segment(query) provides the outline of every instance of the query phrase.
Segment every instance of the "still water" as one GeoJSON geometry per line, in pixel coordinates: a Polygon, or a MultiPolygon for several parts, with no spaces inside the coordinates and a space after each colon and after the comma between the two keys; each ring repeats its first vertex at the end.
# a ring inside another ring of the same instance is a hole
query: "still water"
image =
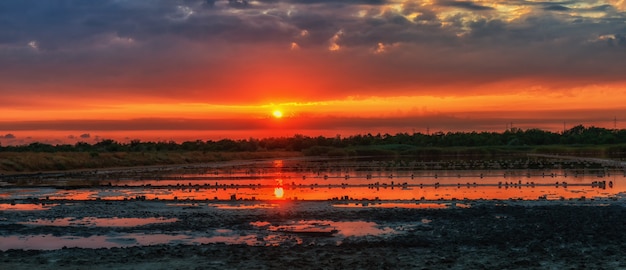
{"type": "MultiPolygon", "coordinates": [[[[78,236],[73,235],[65,236],[58,236],[49,234],[29,235],[16,235],[0,236],[0,251],[11,249],[26,249],[49,250],[74,247],[81,248],[106,248],[140,246],[167,244],[181,244],[192,245],[218,243],[251,245],[256,246],[276,246],[283,245],[289,242],[293,244],[302,244],[308,241],[314,241],[318,244],[341,244],[342,240],[348,237],[381,237],[403,233],[408,229],[418,226],[414,224],[396,224],[392,226],[383,226],[373,222],[359,221],[300,220],[287,222],[277,226],[265,221],[251,222],[253,229],[244,231],[238,231],[227,229],[216,229],[203,232],[179,231],[168,233],[108,233],[104,235],[78,236]],[[324,237],[303,235],[298,234],[299,230],[309,232],[316,229],[327,230],[332,228],[332,233],[324,237]]],[[[43,226],[60,226],[64,224],[69,227],[93,226],[102,227],[121,227],[130,226],[126,224],[120,224],[120,220],[100,219],[98,223],[89,225],[69,222],[65,219],[53,220],[39,220],[28,224],[30,225],[43,226]]],[[[141,220],[137,219],[132,222],[138,224],[161,223],[173,222],[171,220],[141,220]]],[[[86,218],[91,220],[96,218],[86,218]]]]}
{"type": "Polygon", "coordinates": [[[172,171],[126,174],[97,179],[68,180],[21,181],[19,186],[9,181],[0,181],[0,200],[26,199],[69,200],[230,200],[381,200],[522,199],[526,200],[588,198],[617,196],[626,190],[626,177],[623,169],[585,162],[545,160],[540,159],[425,161],[300,160],[278,160],[246,162],[228,162],[172,171]]]}
{"type": "Polygon", "coordinates": [[[16,234],[8,233],[0,237],[0,250],[16,249],[58,249],[63,247],[104,248],[170,244],[198,244],[219,243],[252,245],[319,244],[337,244],[349,237],[382,237],[401,234],[407,231],[428,229],[432,220],[424,218],[421,223],[391,223],[379,224],[362,220],[348,221],[314,220],[252,221],[247,228],[234,230],[229,227],[214,227],[199,231],[178,231],[176,224],[183,221],[175,218],[149,217],[118,217],[78,216],[72,211],[58,215],[45,215],[57,206],[81,205],[81,201],[101,200],[114,207],[120,201],[167,200],[164,207],[177,207],[201,211],[229,211],[237,215],[239,210],[280,212],[281,206],[297,200],[329,201],[332,208],[346,211],[350,208],[399,208],[440,209],[472,207],[475,202],[458,200],[503,200],[512,199],[535,200],[560,200],[606,198],[620,198],[626,191],[626,176],[624,168],[611,164],[568,159],[564,160],[541,158],[512,158],[489,160],[378,160],[356,159],[303,159],[226,162],[159,170],[96,171],[76,177],[64,177],[0,178],[0,224],[17,225],[30,233],[16,234]],[[18,222],[11,220],[8,216],[31,217],[18,222]],[[173,231],[149,228],[170,225],[173,231]],[[73,235],[74,228],[86,233],[73,235]],[[322,237],[308,237],[311,233],[322,237]]]}

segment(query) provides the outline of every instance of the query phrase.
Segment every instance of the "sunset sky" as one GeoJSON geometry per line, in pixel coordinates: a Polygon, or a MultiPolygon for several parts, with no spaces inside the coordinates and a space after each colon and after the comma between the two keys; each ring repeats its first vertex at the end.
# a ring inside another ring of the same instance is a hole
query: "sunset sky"
{"type": "Polygon", "coordinates": [[[539,128],[556,131],[579,124],[608,127],[626,128],[626,0],[507,1],[297,0],[223,1],[203,0],[104,0],[94,1],[46,0],[2,0],[0,4],[0,145],[17,144],[37,140],[47,142],[95,141],[102,138],[156,140],[186,140],[304,135],[325,136],[377,133],[456,131],[504,131],[511,123],[518,128],[539,128]],[[282,110],[283,118],[273,117],[274,110],[282,110]]]}

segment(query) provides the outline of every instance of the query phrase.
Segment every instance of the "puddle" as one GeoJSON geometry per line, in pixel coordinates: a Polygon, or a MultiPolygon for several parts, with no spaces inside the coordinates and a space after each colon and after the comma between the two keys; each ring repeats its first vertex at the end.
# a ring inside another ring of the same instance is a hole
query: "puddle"
{"type": "Polygon", "coordinates": [[[273,233],[289,233],[307,235],[309,231],[312,233],[308,235],[315,236],[317,233],[320,236],[357,237],[364,236],[377,236],[397,233],[396,230],[389,227],[383,227],[374,222],[358,221],[340,221],[318,220],[302,220],[300,221],[295,221],[274,225],[268,222],[252,222],[250,224],[256,227],[267,230],[273,233]]]}
{"type": "Polygon", "coordinates": [[[51,209],[49,208],[59,205],[57,204],[6,204],[0,204],[0,211],[39,211],[46,210],[51,209]]]}
{"type": "Polygon", "coordinates": [[[88,237],[64,236],[54,236],[49,234],[47,235],[13,236],[0,236],[0,250],[5,251],[11,249],[38,250],[54,250],[64,248],[107,248],[120,247],[143,246],[165,244],[184,244],[193,245],[217,243],[258,245],[255,235],[246,235],[242,236],[233,234],[223,235],[219,234],[211,236],[198,236],[182,234],[122,234],[105,236],[101,235],[97,235],[88,237]]]}
{"type": "Polygon", "coordinates": [[[106,236],[76,237],[69,236],[67,237],[59,237],[51,235],[31,235],[27,236],[4,236],[0,237],[0,250],[6,251],[10,249],[39,250],[51,250],[60,249],[64,247],[97,248],[105,248],[120,247],[120,245],[112,242],[108,242],[106,236]]]}
{"type": "Polygon", "coordinates": [[[318,220],[302,220],[296,221],[285,222],[278,224],[263,221],[251,222],[251,225],[261,230],[260,235],[265,235],[260,239],[265,246],[279,246],[287,244],[310,245],[339,245],[347,238],[354,238],[383,237],[403,233],[402,226],[397,226],[393,228],[386,226],[382,226],[374,222],[358,221],[340,221],[318,220]]]}
{"type": "Polygon", "coordinates": [[[166,219],[164,218],[105,218],[87,217],[83,218],[67,217],[60,219],[39,219],[26,222],[22,222],[19,224],[45,226],[68,226],[91,227],[133,227],[161,223],[171,223],[179,220],[175,218],[166,219]]]}
{"type": "MultiPolygon", "coordinates": [[[[370,237],[383,237],[400,234],[416,226],[423,226],[423,224],[397,224],[390,226],[382,226],[374,222],[356,221],[301,220],[277,224],[261,221],[249,223],[255,228],[251,230],[245,230],[217,229],[205,232],[179,232],[168,234],[120,233],[111,233],[107,235],[79,236],[55,236],[50,234],[42,235],[16,236],[17,235],[0,236],[0,250],[5,251],[11,249],[53,250],[64,248],[106,248],[157,245],[161,244],[170,245],[194,245],[220,243],[231,244],[240,244],[254,246],[277,246],[298,244],[319,245],[340,245],[344,239],[351,237],[365,238],[370,237]]],[[[93,226],[89,221],[94,219],[61,219],[53,221],[40,221],[35,225],[68,226],[93,226]]],[[[100,221],[97,226],[120,226],[110,224],[100,221]]],[[[158,222],[171,221],[159,218],[158,222]]],[[[427,219],[424,224],[431,222],[427,219]]],[[[142,220],[144,225],[147,220],[142,220]]]]}
{"type": "Polygon", "coordinates": [[[388,227],[380,228],[377,224],[372,222],[358,221],[351,221],[349,222],[333,222],[333,226],[339,230],[339,234],[346,237],[355,236],[364,236],[368,235],[377,236],[388,234],[393,234],[397,232],[393,229],[388,227]]]}

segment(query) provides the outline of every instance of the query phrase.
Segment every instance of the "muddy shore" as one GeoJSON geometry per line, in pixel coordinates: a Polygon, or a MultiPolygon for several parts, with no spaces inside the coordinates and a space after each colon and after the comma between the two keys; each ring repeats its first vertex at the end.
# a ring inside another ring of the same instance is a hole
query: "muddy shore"
{"type": "Polygon", "coordinates": [[[180,232],[202,234],[213,231],[228,229],[236,235],[253,234],[257,240],[255,244],[228,243],[143,245],[107,248],[64,248],[49,250],[6,249],[0,252],[0,262],[3,269],[274,269],[531,269],[614,269],[626,267],[626,259],[621,255],[626,253],[626,213],[623,200],[590,201],[480,201],[470,202],[471,208],[421,209],[395,208],[337,208],[327,201],[305,202],[282,202],[268,208],[225,209],[200,203],[179,205],[161,201],[127,201],[123,202],[89,201],[67,203],[62,202],[44,211],[3,211],[0,216],[0,236],[46,235],[78,237],[132,233],[156,233],[175,234],[180,232]],[[275,233],[254,225],[254,221],[277,225],[301,220],[322,220],[335,222],[356,221],[370,222],[381,228],[393,228],[394,234],[323,237],[278,236],[285,238],[278,242],[270,242],[275,233]],[[146,217],[175,218],[176,222],[151,224],[132,227],[64,226],[36,226],[23,223],[30,220],[63,218],[70,216],[79,219],[83,217],[146,217]]]}

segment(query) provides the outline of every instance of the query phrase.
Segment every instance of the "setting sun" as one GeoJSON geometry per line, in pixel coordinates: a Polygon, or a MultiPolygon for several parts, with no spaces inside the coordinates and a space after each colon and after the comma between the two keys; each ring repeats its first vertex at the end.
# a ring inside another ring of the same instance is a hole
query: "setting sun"
{"type": "Polygon", "coordinates": [[[274,110],[276,111],[273,111],[272,115],[276,118],[282,118],[283,116],[283,115],[282,111],[278,110],[274,110]]]}
{"type": "Polygon", "coordinates": [[[296,134],[314,137],[323,136],[443,132],[499,132],[510,128],[547,130],[557,132],[579,125],[617,129],[626,127],[626,78],[624,74],[623,31],[604,24],[626,20],[624,0],[595,1],[604,8],[590,12],[580,7],[590,4],[581,0],[563,1],[554,9],[524,1],[487,1],[469,0],[457,5],[428,4],[415,11],[410,1],[348,1],[339,7],[329,1],[255,1],[254,10],[270,10],[276,14],[289,14],[297,9],[299,18],[314,16],[327,23],[313,27],[289,16],[263,16],[263,27],[255,27],[258,18],[253,11],[238,12],[240,1],[156,1],[148,11],[135,1],[103,0],[114,3],[101,12],[99,4],[81,6],[56,4],[36,0],[32,12],[18,4],[2,4],[2,22],[23,26],[12,30],[12,35],[20,38],[0,41],[0,145],[96,143],[106,138],[126,143],[132,140],[185,142],[292,136],[296,134]],[[122,31],[128,25],[153,25],[153,29],[204,29],[181,34],[165,34],[148,27],[122,31]],[[369,21],[379,21],[380,14],[426,25],[446,25],[442,27],[417,27],[415,23],[398,24],[385,20],[373,25],[369,21]],[[499,22],[497,29],[468,27],[468,23],[482,17],[499,22]],[[526,20],[540,15],[550,16],[549,27],[563,30],[553,38],[538,30],[545,28],[546,20],[526,20]],[[61,19],[50,21],[50,29],[39,27],[46,17],[38,14],[58,13],[61,19]],[[85,29],[81,23],[85,12],[99,25],[85,29]],[[509,30],[519,31],[520,41],[510,39],[509,30]],[[563,40],[560,53],[553,54],[554,44],[563,40]],[[576,55],[578,66],[562,55],[576,55]],[[462,42],[472,53],[457,49],[462,42]],[[108,11],[120,18],[121,23],[112,20],[108,11]],[[486,36],[498,42],[484,43],[486,36]],[[580,27],[570,27],[574,19],[580,27]],[[225,36],[222,29],[233,29],[225,36]],[[484,35],[473,35],[480,29],[484,35]]]}

